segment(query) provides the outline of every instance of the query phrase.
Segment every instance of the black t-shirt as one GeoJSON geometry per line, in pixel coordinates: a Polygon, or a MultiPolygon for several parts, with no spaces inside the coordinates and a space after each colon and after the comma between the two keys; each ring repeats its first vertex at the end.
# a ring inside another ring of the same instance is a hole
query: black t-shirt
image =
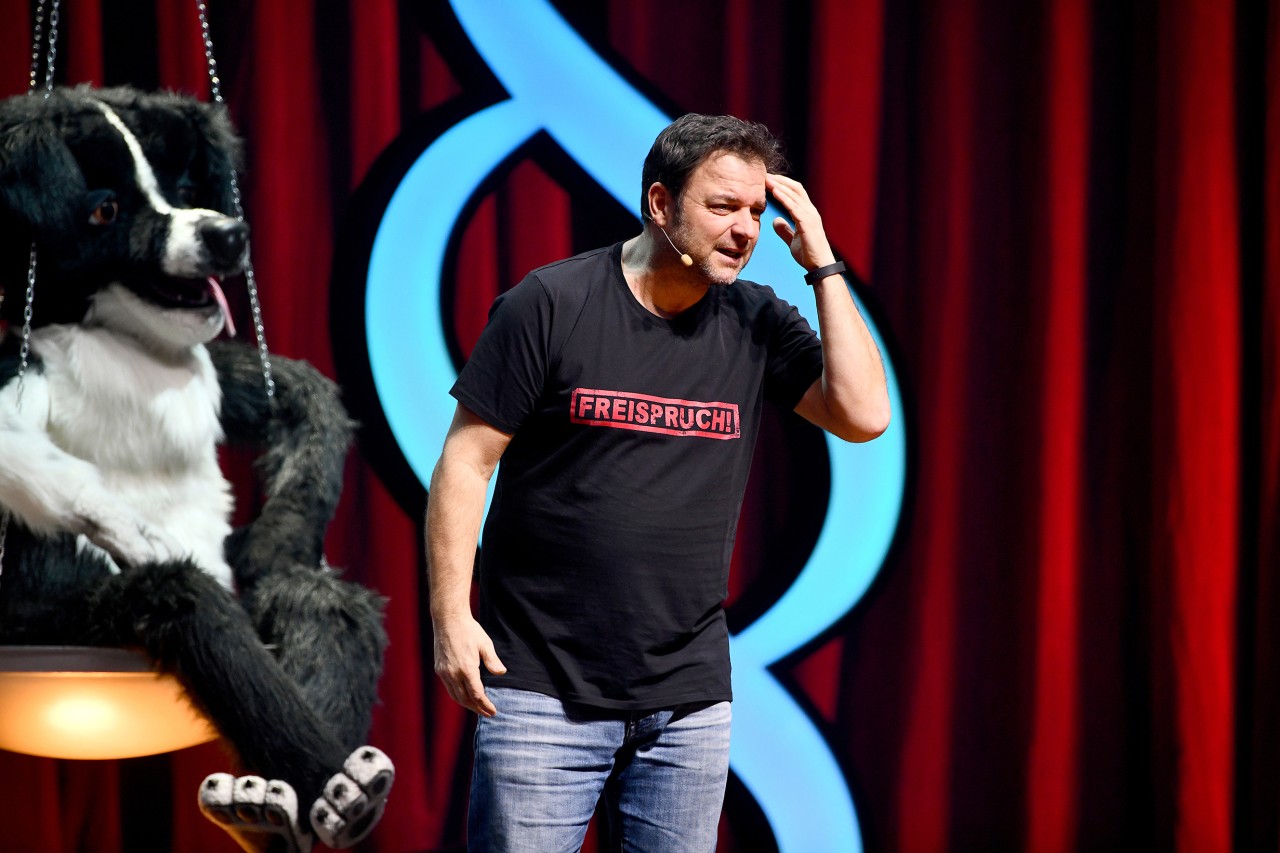
{"type": "Polygon", "coordinates": [[[729,287],[713,286],[699,303],[670,321],[654,316],[635,299],[621,273],[621,243],[539,268],[494,302],[486,328],[450,393],[489,424],[514,436],[502,459],[481,546],[479,619],[509,671],[485,682],[546,693],[567,702],[605,708],[636,710],[731,698],[727,629],[722,608],[735,532],[764,398],[791,410],[822,371],[820,343],[806,321],[767,287],[741,280],[729,287]]]}

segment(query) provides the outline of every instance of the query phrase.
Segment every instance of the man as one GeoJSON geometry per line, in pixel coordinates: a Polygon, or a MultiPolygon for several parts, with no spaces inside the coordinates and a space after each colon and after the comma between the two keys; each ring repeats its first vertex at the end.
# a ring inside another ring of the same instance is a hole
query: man
{"type": "Polygon", "coordinates": [[[686,115],[661,132],[642,167],[643,232],[625,242],[542,267],[494,302],[488,325],[452,391],[459,403],[429,490],[427,535],[436,671],[453,699],[478,714],[469,824],[471,850],[576,851],[600,796],[606,800],[610,834],[638,851],[713,850],[727,774],[730,686],[727,631],[723,612],[731,550],[763,399],[771,399],[849,442],[873,439],[889,425],[888,393],[879,353],[846,287],[815,208],[801,184],[784,176],[779,144],[763,126],[728,117],[686,115]],[[763,286],[737,280],[757,241],[769,192],[792,218],[772,223],[815,289],[821,343],[798,312],[763,286]],[[485,531],[479,570],[480,620],[469,609],[472,565],[489,478],[503,461],[485,531]]]}

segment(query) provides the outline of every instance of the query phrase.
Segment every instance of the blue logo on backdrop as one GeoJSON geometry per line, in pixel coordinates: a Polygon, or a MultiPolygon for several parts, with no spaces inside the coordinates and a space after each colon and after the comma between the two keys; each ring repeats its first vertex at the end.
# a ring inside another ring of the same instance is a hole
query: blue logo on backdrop
{"type": "MultiPolygon", "coordinates": [[[[468,206],[499,165],[536,134],[544,132],[611,196],[629,209],[637,195],[640,167],[652,141],[671,118],[639,94],[543,0],[504,4],[500,15],[480,0],[452,0],[453,11],[466,34],[509,97],[460,120],[430,142],[407,169],[384,208],[368,258],[363,307],[369,372],[386,425],[417,480],[426,487],[452,416],[453,402],[447,393],[456,377],[440,306],[447,251],[468,206]]],[[[831,488],[825,524],[810,557],[794,583],[769,610],[731,639],[735,697],[731,768],[758,803],[783,853],[862,849],[856,811],[843,773],[817,726],[770,671],[770,667],[815,638],[850,610],[879,571],[896,529],[905,487],[905,437],[900,416],[886,434],[872,443],[852,446],[827,437],[831,488]]],[[[782,241],[766,237],[759,242],[745,277],[768,283],[793,304],[812,305],[812,296],[782,241]]],[[[894,412],[903,411],[892,364],[886,363],[894,412]]]]}

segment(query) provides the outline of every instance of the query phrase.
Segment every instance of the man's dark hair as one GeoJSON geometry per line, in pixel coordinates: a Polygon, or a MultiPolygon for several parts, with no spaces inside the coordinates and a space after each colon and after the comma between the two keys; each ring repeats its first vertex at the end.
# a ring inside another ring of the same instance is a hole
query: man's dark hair
{"type": "Polygon", "coordinates": [[[781,144],[763,124],[745,121],[732,116],[711,116],[691,113],[684,115],[665,128],[655,140],[643,164],[641,211],[643,221],[649,221],[648,189],[656,182],[662,183],[678,203],[688,177],[700,163],[713,154],[732,153],[747,161],[762,161],[769,173],[782,173],[788,168],[781,144]]]}

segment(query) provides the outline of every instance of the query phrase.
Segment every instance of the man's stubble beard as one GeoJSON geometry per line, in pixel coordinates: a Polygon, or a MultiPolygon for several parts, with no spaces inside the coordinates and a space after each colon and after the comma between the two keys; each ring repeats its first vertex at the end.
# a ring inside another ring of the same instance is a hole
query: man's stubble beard
{"type": "MultiPolygon", "coordinates": [[[[695,260],[695,265],[709,283],[718,286],[730,286],[736,282],[754,250],[754,243],[750,243],[743,256],[742,263],[737,272],[727,272],[717,269],[713,262],[717,251],[715,246],[700,260],[695,260]]],[[[688,233],[682,216],[678,213],[673,217],[671,239],[680,252],[687,253],[687,248],[692,242],[688,233]]]]}

